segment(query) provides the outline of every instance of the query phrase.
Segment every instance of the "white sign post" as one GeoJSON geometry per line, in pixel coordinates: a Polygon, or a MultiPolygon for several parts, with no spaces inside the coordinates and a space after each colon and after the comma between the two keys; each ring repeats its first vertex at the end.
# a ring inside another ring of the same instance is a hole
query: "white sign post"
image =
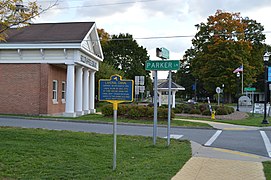
{"type": "Polygon", "coordinates": [[[221,88],[219,87],[216,88],[216,92],[218,95],[218,105],[219,107],[220,99],[221,88]]]}

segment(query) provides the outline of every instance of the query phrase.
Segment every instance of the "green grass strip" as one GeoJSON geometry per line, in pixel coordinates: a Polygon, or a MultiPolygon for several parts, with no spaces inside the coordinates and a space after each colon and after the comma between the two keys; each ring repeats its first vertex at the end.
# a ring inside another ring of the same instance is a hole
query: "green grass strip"
{"type": "Polygon", "coordinates": [[[238,125],[251,126],[262,127],[266,127],[271,126],[271,123],[269,116],[268,118],[267,118],[270,123],[270,124],[261,124],[263,119],[263,115],[258,115],[260,114],[255,115],[249,114],[249,117],[245,119],[237,120],[234,119],[230,120],[223,120],[217,119],[213,120],[209,118],[192,117],[188,117],[178,116],[176,118],[197,120],[201,120],[214,122],[218,122],[231,124],[238,125]]]}
{"type": "MultiPolygon", "coordinates": [[[[73,119],[76,120],[92,121],[103,122],[113,122],[113,117],[105,117],[104,115],[94,114],[88,114],[90,115],[86,115],[73,119]]],[[[175,119],[171,120],[171,126],[175,126],[192,127],[205,127],[210,128],[213,127],[208,124],[206,123],[191,122],[174,120],[175,119]]],[[[135,120],[124,118],[118,117],[118,122],[129,123],[145,124],[149,124],[149,125],[153,124],[153,120],[152,119],[148,120],[144,120],[140,119],[139,120],[135,120]]],[[[165,120],[159,120],[158,118],[158,124],[161,125],[167,125],[167,121],[165,120]]]]}
{"type": "Polygon", "coordinates": [[[130,136],[118,136],[117,141],[117,170],[112,172],[113,144],[113,136],[90,133],[33,129],[7,128],[1,127],[0,132],[0,179],[164,179],[171,179],[180,169],[191,156],[191,147],[189,141],[182,141],[172,140],[170,147],[166,147],[166,140],[158,138],[156,147],[152,145],[152,138],[148,137],[130,136]]]}
{"type": "Polygon", "coordinates": [[[265,176],[266,178],[266,180],[271,180],[271,161],[265,161],[267,162],[263,162],[265,176]]]}

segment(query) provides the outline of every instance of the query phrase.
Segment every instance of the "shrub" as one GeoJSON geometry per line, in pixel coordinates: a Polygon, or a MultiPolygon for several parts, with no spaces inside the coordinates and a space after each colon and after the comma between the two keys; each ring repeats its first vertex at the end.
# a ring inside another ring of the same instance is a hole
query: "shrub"
{"type": "Polygon", "coordinates": [[[104,114],[106,116],[113,116],[113,105],[111,104],[106,104],[108,105],[104,105],[101,109],[102,114],[104,114]]]}
{"type": "Polygon", "coordinates": [[[162,108],[168,108],[168,105],[167,104],[163,104],[159,107],[162,108]]]}
{"type": "Polygon", "coordinates": [[[228,113],[229,114],[233,113],[234,112],[234,108],[232,107],[230,107],[226,106],[228,113]]]}
{"type": "MultiPolygon", "coordinates": [[[[131,105],[127,105],[123,104],[125,105],[119,105],[118,110],[118,115],[123,115],[121,116],[127,117],[133,119],[141,119],[139,118],[148,119],[153,118],[154,111],[154,107],[144,106],[131,105]]],[[[103,115],[108,116],[112,116],[113,114],[113,108],[112,104],[108,104],[108,105],[103,106],[101,110],[103,115]]],[[[158,118],[163,119],[161,120],[166,120],[168,116],[168,109],[166,108],[160,108],[159,106],[158,111],[158,118]]],[[[171,119],[175,117],[175,114],[172,110],[171,113],[171,119]]]]}
{"type": "Polygon", "coordinates": [[[129,109],[131,105],[121,104],[118,106],[118,115],[122,115],[122,116],[127,114],[128,110],[129,109]]]}
{"type": "Polygon", "coordinates": [[[184,104],[183,111],[183,113],[188,113],[193,109],[195,108],[193,104],[184,104]]]}
{"type": "Polygon", "coordinates": [[[135,119],[139,119],[139,118],[141,114],[139,113],[137,108],[135,107],[137,106],[131,106],[128,111],[127,116],[130,118],[135,119]]]}
{"type": "Polygon", "coordinates": [[[202,112],[202,115],[211,116],[211,113],[209,109],[205,110],[202,112]]]}
{"type": "Polygon", "coordinates": [[[184,105],[182,104],[177,104],[175,108],[171,109],[175,112],[173,113],[182,113],[183,111],[183,109],[184,105]]]}
{"type": "Polygon", "coordinates": [[[168,113],[168,109],[159,107],[158,110],[158,118],[160,118],[164,120],[168,119],[167,118],[168,113]]]}
{"type": "MultiPolygon", "coordinates": [[[[159,118],[163,120],[167,120],[168,118],[168,109],[162,108],[158,108],[158,118],[159,118]]],[[[171,119],[175,117],[175,114],[172,110],[171,113],[171,119]]]]}
{"type": "Polygon", "coordinates": [[[154,116],[154,108],[152,107],[145,107],[147,108],[146,111],[146,115],[145,113],[146,117],[150,118],[154,116]]]}
{"type": "Polygon", "coordinates": [[[227,115],[228,113],[227,108],[223,107],[219,107],[218,109],[217,107],[216,114],[217,115],[227,115]]]}
{"type": "Polygon", "coordinates": [[[198,109],[190,109],[192,110],[188,113],[191,114],[201,114],[201,111],[198,109]]]}
{"type": "Polygon", "coordinates": [[[202,112],[206,110],[209,110],[208,104],[202,104],[200,105],[199,106],[199,110],[202,112]]]}

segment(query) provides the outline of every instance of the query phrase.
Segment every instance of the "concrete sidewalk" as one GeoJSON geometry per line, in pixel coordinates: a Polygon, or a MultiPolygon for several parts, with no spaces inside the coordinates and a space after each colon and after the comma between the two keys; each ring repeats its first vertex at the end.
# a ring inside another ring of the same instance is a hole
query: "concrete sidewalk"
{"type": "Polygon", "coordinates": [[[263,166],[261,162],[271,160],[271,159],[255,155],[244,153],[228,150],[208,147],[204,147],[194,142],[191,142],[193,156],[183,167],[171,180],[264,180],[265,178],[263,170],[263,166]]]}
{"type": "MultiPolygon", "coordinates": [[[[217,148],[207,147],[202,146],[194,142],[191,142],[192,150],[192,157],[183,167],[172,179],[175,180],[264,180],[265,178],[263,170],[263,166],[261,162],[266,161],[271,161],[271,158],[268,158],[250,154],[240,152],[217,148]]],[[[258,130],[263,128],[248,126],[242,126],[216,122],[197,120],[182,119],[178,118],[177,120],[207,123],[213,127],[217,129],[228,130],[258,130]]]]}

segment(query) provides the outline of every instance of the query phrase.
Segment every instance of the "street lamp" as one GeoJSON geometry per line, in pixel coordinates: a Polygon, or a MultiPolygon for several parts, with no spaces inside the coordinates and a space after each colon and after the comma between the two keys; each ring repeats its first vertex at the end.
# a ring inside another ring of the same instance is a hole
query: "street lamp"
{"type": "Polygon", "coordinates": [[[239,111],[239,84],[240,72],[237,72],[236,76],[237,74],[237,107],[236,111],[239,111]]]}
{"type": "Polygon", "coordinates": [[[264,98],[265,96],[264,103],[264,118],[262,122],[262,124],[269,124],[268,120],[266,118],[266,113],[267,109],[266,111],[267,97],[267,83],[268,73],[267,69],[270,53],[268,52],[266,52],[263,57],[264,63],[264,98]]]}

